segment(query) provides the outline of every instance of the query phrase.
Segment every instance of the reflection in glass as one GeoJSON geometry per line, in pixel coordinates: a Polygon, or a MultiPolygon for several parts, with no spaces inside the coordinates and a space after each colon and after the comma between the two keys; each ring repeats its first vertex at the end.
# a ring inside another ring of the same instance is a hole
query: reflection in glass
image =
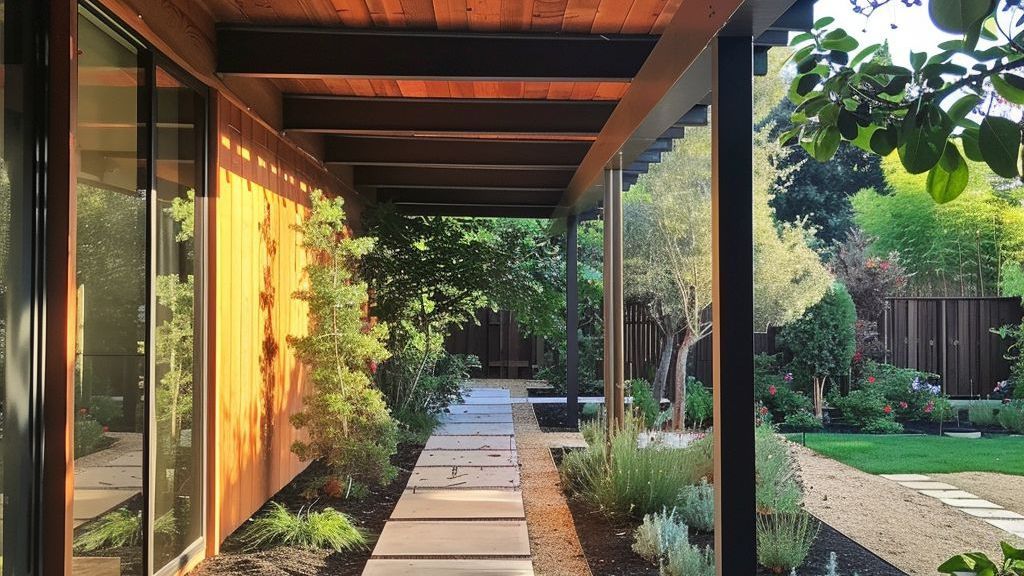
{"type": "Polygon", "coordinates": [[[156,120],[158,129],[156,145],[157,234],[155,331],[154,352],[156,365],[155,398],[156,404],[154,494],[154,567],[158,569],[178,556],[201,535],[202,456],[201,451],[201,390],[196,386],[195,335],[196,318],[195,275],[196,191],[201,189],[201,165],[199,161],[204,131],[204,99],[158,67],[156,78],[156,120]]]}
{"type": "Polygon", "coordinates": [[[145,77],[138,51],[84,11],[79,17],[78,142],[79,168],[77,183],[77,317],[75,407],[74,573],[143,574],[143,449],[146,414],[144,389],[146,381],[146,196],[148,172],[142,144],[147,133],[140,105],[145,77]]]}

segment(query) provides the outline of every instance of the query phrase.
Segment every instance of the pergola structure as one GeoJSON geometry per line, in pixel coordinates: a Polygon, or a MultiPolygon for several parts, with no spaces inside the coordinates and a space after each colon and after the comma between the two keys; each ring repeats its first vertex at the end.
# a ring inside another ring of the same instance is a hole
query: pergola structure
{"type": "MultiPolygon", "coordinates": [[[[601,203],[605,222],[605,361],[606,399],[610,426],[622,421],[624,408],[621,193],[691,125],[706,125],[710,107],[713,130],[714,331],[716,540],[718,574],[752,574],[755,568],[753,423],[748,402],[724,402],[724,386],[732,399],[753,397],[752,319],[752,74],[765,69],[767,48],[787,42],[789,31],[811,27],[812,2],[804,0],[653,0],[573,0],[558,2],[474,2],[414,0],[389,5],[360,0],[338,0],[335,14],[310,13],[310,2],[292,1],[287,9],[241,11],[233,1],[217,0],[217,72],[224,76],[271,78],[283,94],[283,129],[288,133],[312,133],[323,139],[324,163],[351,174],[352,184],[375,202],[392,202],[409,214],[564,218],[567,226],[569,367],[577,366],[576,224],[578,215],[601,203]]],[[[570,419],[576,423],[577,373],[573,368],[568,376],[570,419]]]]}

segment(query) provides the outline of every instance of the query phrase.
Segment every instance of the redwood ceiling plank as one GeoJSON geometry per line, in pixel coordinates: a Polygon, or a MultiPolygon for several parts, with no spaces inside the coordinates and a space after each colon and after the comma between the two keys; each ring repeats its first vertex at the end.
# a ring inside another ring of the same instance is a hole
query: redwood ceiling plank
{"type": "Polygon", "coordinates": [[[376,96],[387,97],[399,97],[403,96],[402,92],[397,80],[389,80],[371,79],[370,82],[376,96]]]}
{"type": "Polygon", "coordinates": [[[431,0],[400,0],[400,4],[404,13],[406,26],[419,29],[437,29],[437,22],[433,5],[431,0]]]}
{"type": "Polygon", "coordinates": [[[661,11],[652,28],[651,33],[659,35],[663,33],[665,29],[671,21],[671,20],[682,4],[682,0],[669,0],[661,11]]]}
{"type": "Polygon", "coordinates": [[[369,79],[349,78],[348,82],[352,90],[352,95],[368,97],[377,96],[376,92],[369,79]]]}
{"type": "Polygon", "coordinates": [[[592,82],[578,82],[574,84],[570,98],[572,100],[594,100],[600,83],[592,82]]]}
{"type": "Polygon", "coordinates": [[[562,29],[564,17],[567,5],[567,0],[535,0],[534,5],[531,29],[537,31],[559,31],[562,29]]]}
{"type": "Polygon", "coordinates": [[[452,97],[459,98],[472,98],[479,97],[476,90],[476,84],[472,82],[449,82],[452,97]]]}
{"type": "Polygon", "coordinates": [[[469,28],[466,0],[433,0],[433,6],[438,29],[441,30],[465,30],[469,28]]]}
{"type": "Polygon", "coordinates": [[[665,6],[667,0],[634,0],[634,1],[627,14],[626,18],[620,32],[627,34],[649,34],[654,25],[665,6]]]}
{"type": "Polygon", "coordinates": [[[367,28],[371,26],[373,22],[371,17],[369,8],[365,0],[332,0],[335,11],[339,19],[345,26],[357,28],[367,28]]]}
{"type": "Polygon", "coordinates": [[[633,3],[633,0],[601,0],[594,21],[591,33],[596,34],[616,34],[620,32],[625,21],[625,19],[633,3]]]}
{"type": "Polygon", "coordinates": [[[474,31],[493,32],[500,31],[501,21],[501,0],[467,0],[468,19],[469,23],[469,29],[474,31]]]}
{"type": "Polygon", "coordinates": [[[549,82],[525,82],[524,85],[523,98],[532,99],[546,99],[550,97],[551,83],[549,82]]]}
{"type": "Polygon", "coordinates": [[[562,30],[567,32],[584,33],[589,33],[592,29],[600,2],[600,0],[568,0],[562,22],[562,30]]]}
{"type": "Polygon", "coordinates": [[[501,12],[500,29],[504,31],[526,31],[531,29],[531,21],[535,4],[544,0],[501,0],[501,12]]]}
{"type": "Polygon", "coordinates": [[[622,98],[629,86],[629,83],[600,82],[594,95],[594,99],[603,100],[618,100],[622,98]]]}

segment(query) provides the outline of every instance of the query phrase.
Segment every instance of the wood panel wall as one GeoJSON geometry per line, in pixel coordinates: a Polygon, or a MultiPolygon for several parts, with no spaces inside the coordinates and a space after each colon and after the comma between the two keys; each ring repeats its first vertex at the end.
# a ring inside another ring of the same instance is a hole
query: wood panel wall
{"type": "MultiPolygon", "coordinates": [[[[307,306],[291,297],[304,281],[305,255],[298,232],[293,229],[307,213],[309,193],[317,187],[329,194],[340,194],[338,182],[278,136],[221,95],[216,102],[216,186],[212,200],[210,246],[212,274],[209,414],[210,422],[209,462],[213,494],[209,508],[209,554],[216,553],[218,544],[305,467],[289,450],[300,434],[291,424],[288,417],[301,408],[303,396],[308,390],[305,372],[287,343],[288,336],[301,336],[307,332],[307,306]]],[[[358,205],[351,198],[345,203],[351,218],[358,219],[358,205]]]]}

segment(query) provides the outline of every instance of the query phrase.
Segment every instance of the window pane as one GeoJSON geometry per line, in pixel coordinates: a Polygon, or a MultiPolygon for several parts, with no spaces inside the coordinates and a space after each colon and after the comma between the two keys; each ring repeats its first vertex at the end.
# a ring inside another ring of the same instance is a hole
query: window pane
{"type": "Polygon", "coordinates": [[[143,573],[143,449],[146,414],[144,388],[146,380],[145,352],[147,308],[146,282],[147,174],[145,155],[139,154],[147,132],[140,113],[144,76],[138,51],[84,12],[79,19],[78,153],[80,158],[77,191],[77,333],[74,520],[75,524],[75,572],[112,571],[109,563],[119,563],[120,575],[143,573]]]}
{"type": "Polygon", "coordinates": [[[202,406],[196,358],[196,301],[195,252],[196,195],[201,195],[203,122],[205,111],[203,98],[158,67],[156,102],[158,131],[156,144],[157,238],[155,334],[156,464],[154,476],[154,567],[159,568],[175,558],[201,536],[202,488],[202,406]]]}

